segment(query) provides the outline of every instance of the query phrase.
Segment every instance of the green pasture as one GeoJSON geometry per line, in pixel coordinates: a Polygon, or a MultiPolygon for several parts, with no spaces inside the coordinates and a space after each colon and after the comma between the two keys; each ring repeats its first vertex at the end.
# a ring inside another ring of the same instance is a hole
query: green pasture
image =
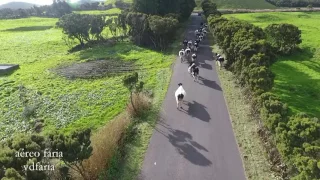
{"type": "Polygon", "coordinates": [[[111,8],[113,9],[105,10],[99,10],[83,11],[74,11],[75,13],[84,14],[93,14],[97,15],[102,14],[120,14],[121,12],[122,11],[118,8],[111,8]]]}
{"type": "MultiPolygon", "coordinates": [[[[107,6],[109,4],[113,4],[114,5],[117,0],[106,0],[105,3],[107,6]]],[[[131,3],[134,1],[132,0],[122,0],[123,2],[127,3],[131,3]]]]}
{"type": "Polygon", "coordinates": [[[213,2],[217,4],[217,8],[220,9],[276,9],[277,7],[269,3],[264,0],[214,0],[213,2]]]}
{"type": "Polygon", "coordinates": [[[138,47],[128,42],[123,42],[111,47],[99,46],[72,53],[68,53],[68,48],[62,39],[63,35],[62,30],[54,27],[58,19],[50,18],[26,18],[28,19],[6,20],[0,20],[0,40],[1,44],[0,49],[0,64],[8,63],[20,65],[20,69],[7,76],[0,76],[0,139],[7,137],[16,132],[29,132],[30,127],[25,122],[39,120],[45,120],[44,133],[54,129],[58,129],[67,132],[75,128],[91,127],[96,128],[103,125],[125,109],[129,94],[126,88],[122,84],[122,75],[87,80],[83,79],[75,79],[69,80],[53,72],[55,68],[94,59],[113,59],[119,62],[131,61],[145,69],[138,74],[145,83],[146,90],[156,93],[163,88],[167,73],[162,72],[168,72],[175,55],[169,54],[165,55],[154,51],[138,47]]]}
{"type": "Polygon", "coordinates": [[[302,52],[297,52],[291,56],[279,57],[277,62],[272,66],[272,70],[276,75],[274,87],[272,91],[276,94],[281,97],[282,100],[288,104],[293,113],[301,112],[305,112],[316,117],[320,118],[320,47],[319,49],[320,41],[320,13],[316,12],[274,12],[272,13],[231,14],[229,15],[224,15],[229,18],[236,18],[247,21],[263,28],[272,23],[290,23],[296,25],[302,32],[302,42],[300,45],[302,52]]]}

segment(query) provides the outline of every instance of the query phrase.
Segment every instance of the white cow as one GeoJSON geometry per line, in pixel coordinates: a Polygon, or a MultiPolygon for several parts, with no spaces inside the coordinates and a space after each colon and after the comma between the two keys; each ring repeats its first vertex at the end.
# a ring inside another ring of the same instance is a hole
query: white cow
{"type": "Polygon", "coordinates": [[[177,105],[177,108],[181,107],[182,109],[181,105],[181,101],[183,101],[183,99],[186,95],[186,93],[183,87],[182,88],[182,83],[180,83],[178,84],[179,88],[176,90],[175,94],[175,97],[177,105]]]}
{"type": "Polygon", "coordinates": [[[179,51],[179,55],[181,62],[183,62],[185,57],[185,53],[184,49],[182,49],[179,51]]]}

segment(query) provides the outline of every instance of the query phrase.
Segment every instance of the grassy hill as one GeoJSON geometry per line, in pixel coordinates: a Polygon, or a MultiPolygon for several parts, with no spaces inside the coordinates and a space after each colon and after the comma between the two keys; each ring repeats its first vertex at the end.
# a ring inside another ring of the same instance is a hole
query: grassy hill
{"type": "Polygon", "coordinates": [[[32,7],[37,4],[33,4],[24,2],[11,2],[9,3],[5,3],[7,4],[0,5],[0,9],[8,8],[13,9],[19,9],[19,8],[23,9],[27,9],[32,7]]]}
{"type": "Polygon", "coordinates": [[[302,29],[302,44],[299,46],[304,50],[290,56],[280,57],[276,63],[272,66],[272,70],[276,75],[274,88],[273,88],[272,92],[278,95],[284,102],[288,103],[289,107],[294,113],[301,112],[305,112],[316,117],[320,118],[320,108],[319,104],[320,98],[320,51],[319,47],[320,41],[319,29],[320,25],[320,13],[316,12],[293,12],[289,13],[279,12],[273,13],[262,13],[238,14],[224,15],[230,18],[232,17],[247,21],[261,27],[265,27],[269,24],[274,23],[290,23],[298,26],[301,31],[302,29]]]}

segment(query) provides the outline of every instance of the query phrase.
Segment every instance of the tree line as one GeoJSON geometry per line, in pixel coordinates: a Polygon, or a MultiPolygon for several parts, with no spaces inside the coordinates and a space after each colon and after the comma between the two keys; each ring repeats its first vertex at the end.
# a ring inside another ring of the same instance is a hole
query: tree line
{"type": "Polygon", "coordinates": [[[0,12],[0,19],[7,19],[26,18],[31,16],[48,17],[60,17],[64,15],[72,12],[72,8],[71,7],[66,1],[60,0],[53,0],[53,4],[51,5],[47,5],[36,7],[38,6],[33,6],[32,8],[26,9],[21,9],[13,10],[9,8],[1,9],[0,12]]]}
{"type": "Polygon", "coordinates": [[[173,2],[169,0],[134,0],[131,8],[123,10],[117,17],[107,18],[103,15],[67,14],[60,18],[57,24],[57,26],[63,29],[63,33],[67,35],[69,39],[77,39],[82,46],[93,40],[105,40],[101,34],[104,28],[109,28],[109,29],[113,36],[121,35],[124,36],[129,36],[131,41],[135,44],[140,46],[149,47],[160,50],[165,50],[173,41],[179,26],[182,23],[188,19],[192,12],[195,6],[194,0],[179,0],[173,2]]]}
{"type": "Polygon", "coordinates": [[[277,55],[287,55],[293,53],[301,42],[301,31],[294,25],[285,23],[281,24],[272,24],[263,29],[247,22],[234,19],[230,20],[220,16],[220,14],[216,9],[216,5],[208,0],[202,1],[202,8],[207,19],[209,27],[215,37],[216,42],[223,51],[226,56],[226,68],[234,74],[240,84],[248,90],[252,104],[252,110],[258,114],[264,125],[272,135],[279,153],[284,161],[290,167],[286,170],[293,179],[304,179],[313,180],[320,179],[320,123],[317,118],[308,116],[304,113],[300,113],[295,115],[290,115],[287,105],[280,100],[280,98],[270,92],[274,82],[275,75],[271,72],[270,67],[276,60],[277,55]]]}
{"type": "Polygon", "coordinates": [[[268,2],[278,7],[320,7],[320,0],[265,0],[268,2]]]}

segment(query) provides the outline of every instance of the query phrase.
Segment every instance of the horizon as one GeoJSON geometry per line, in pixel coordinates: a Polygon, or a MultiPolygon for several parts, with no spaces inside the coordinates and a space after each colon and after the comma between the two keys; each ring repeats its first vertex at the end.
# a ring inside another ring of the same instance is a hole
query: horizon
{"type": "MultiPolygon", "coordinates": [[[[12,2],[22,2],[34,4],[39,5],[49,5],[53,3],[53,0],[0,0],[0,5],[6,4],[12,2]]],[[[78,0],[70,0],[71,3],[74,3],[80,1],[78,0]]]]}
{"type": "Polygon", "coordinates": [[[22,2],[34,4],[39,5],[48,5],[52,4],[53,1],[51,0],[1,0],[0,3],[0,5],[6,4],[12,2],[22,2]]]}

